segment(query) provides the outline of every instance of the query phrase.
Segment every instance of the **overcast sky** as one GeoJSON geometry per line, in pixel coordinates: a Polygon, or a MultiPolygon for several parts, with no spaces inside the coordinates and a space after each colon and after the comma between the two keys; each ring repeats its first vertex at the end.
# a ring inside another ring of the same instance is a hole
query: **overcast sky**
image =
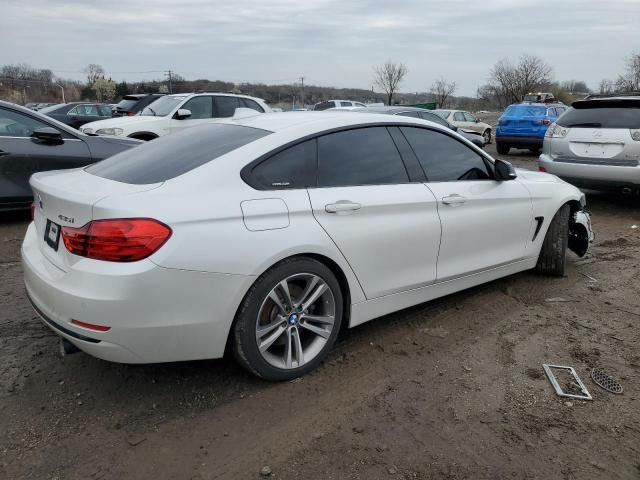
{"type": "Polygon", "coordinates": [[[410,70],[400,89],[405,92],[427,91],[435,78],[443,76],[459,83],[458,94],[474,95],[477,87],[486,82],[490,67],[501,58],[516,58],[524,52],[536,54],[553,66],[556,80],[579,79],[595,89],[602,78],[613,78],[624,69],[624,59],[633,51],[640,51],[640,0],[236,0],[230,1],[202,0],[0,0],[2,64],[24,62],[39,68],[49,68],[60,77],[83,78],[82,69],[89,63],[100,63],[115,80],[157,79],[163,74],[151,72],[172,69],[188,79],[205,78],[239,82],[291,83],[304,74],[306,83],[326,86],[371,88],[373,66],[388,59],[404,62],[410,70]]]}

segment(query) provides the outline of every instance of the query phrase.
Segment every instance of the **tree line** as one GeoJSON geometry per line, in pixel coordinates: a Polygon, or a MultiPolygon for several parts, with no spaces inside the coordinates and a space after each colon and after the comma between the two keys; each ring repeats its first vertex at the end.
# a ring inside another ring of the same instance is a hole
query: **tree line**
{"type": "MultiPolygon", "coordinates": [[[[124,95],[134,93],[184,93],[202,91],[241,93],[262,98],[269,104],[285,108],[307,106],[330,99],[349,99],[366,103],[411,104],[434,102],[441,108],[458,108],[470,110],[499,110],[512,103],[520,102],[526,93],[538,91],[552,92],[557,99],[567,103],[593,92],[583,80],[558,81],[554,79],[552,66],[536,55],[524,54],[517,59],[501,59],[488,72],[487,82],[477,89],[475,97],[455,96],[458,84],[441,76],[422,92],[408,93],[399,91],[410,69],[404,64],[390,60],[373,68],[372,83],[378,89],[340,88],[295,84],[270,85],[261,83],[238,83],[205,79],[188,80],[178,73],[172,73],[171,77],[146,81],[114,81],[100,64],[90,64],[84,70],[86,81],[71,80],[56,76],[51,70],[34,68],[27,64],[5,65],[0,67],[0,99],[22,104],[30,102],[96,101],[110,103],[119,101],[124,95]]],[[[640,53],[633,53],[625,60],[625,70],[613,79],[603,79],[594,92],[604,94],[640,91],[640,53]]]]}

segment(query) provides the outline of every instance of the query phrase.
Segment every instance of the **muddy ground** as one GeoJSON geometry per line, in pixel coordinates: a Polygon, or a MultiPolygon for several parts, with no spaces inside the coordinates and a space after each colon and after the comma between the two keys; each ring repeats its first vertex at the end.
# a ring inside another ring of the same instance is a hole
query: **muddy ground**
{"type": "MultiPolygon", "coordinates": [[[[261,382],[240,369],[229,359],[160,365],[132,366],[112,364],[80,354],[59,358],[57,338],[36,318],[25,297],[18,248],[28,220],[24,215],[4,216],[0,222],[0,479],[258,479],[264,465],[270,468],[274,479],[639,479],[640,470],[640,200],[588,192],[597,239],[590,253],[585,259],[570,258],[567,278],[544,278],[528,271],[382,318],[345,333],[323,367],[300,380],[279,384],[261,382]],[[556,396],[543,373],[543,362],[574,366],[595,399],[591,401],[565,401],[556,396]],[[592,367],[605,367],[623,383],[624,393],[616,396],[596,387],[589,377],[592,367]]],[[[535,168],[535,156],[522,152],[506,157],[520,167],[535,168]]]]}

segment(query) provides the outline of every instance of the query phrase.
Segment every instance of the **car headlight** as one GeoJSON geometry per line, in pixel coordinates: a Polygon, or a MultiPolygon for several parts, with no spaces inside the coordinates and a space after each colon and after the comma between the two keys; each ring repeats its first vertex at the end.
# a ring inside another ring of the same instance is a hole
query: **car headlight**
{"type": "Polygon", "coordinates": [[[81,129],[82,132],[86,134],[91,134],[93,133],[93,129],[89,128],[85,128],[81,129]]]}
{"type": "Polygon", "coordinates": [[[565,138],[569,131],[569,129],[558,125],[556,123],[552,123],[547,130],[545,134],[546,137],[555,138],[565,138]]]}
{"type": "Polygon", "coordinates": [[[95,131],[96,134],[101,135],[122,135],[123,131],[123,129],[119,128],[102,128],[104,129],[99,129],[95,131]]]}

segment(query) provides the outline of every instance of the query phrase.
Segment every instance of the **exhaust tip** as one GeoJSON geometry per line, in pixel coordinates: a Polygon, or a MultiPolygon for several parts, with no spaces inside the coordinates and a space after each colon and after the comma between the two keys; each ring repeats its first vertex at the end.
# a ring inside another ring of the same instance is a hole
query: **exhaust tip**
{"type": "Polygon", "coordinates": [[[80,352],[80,349],[72,343],[65,338],[61,338],[60,341],[60,353],[62,357],[76,353],[80,352]]]}

